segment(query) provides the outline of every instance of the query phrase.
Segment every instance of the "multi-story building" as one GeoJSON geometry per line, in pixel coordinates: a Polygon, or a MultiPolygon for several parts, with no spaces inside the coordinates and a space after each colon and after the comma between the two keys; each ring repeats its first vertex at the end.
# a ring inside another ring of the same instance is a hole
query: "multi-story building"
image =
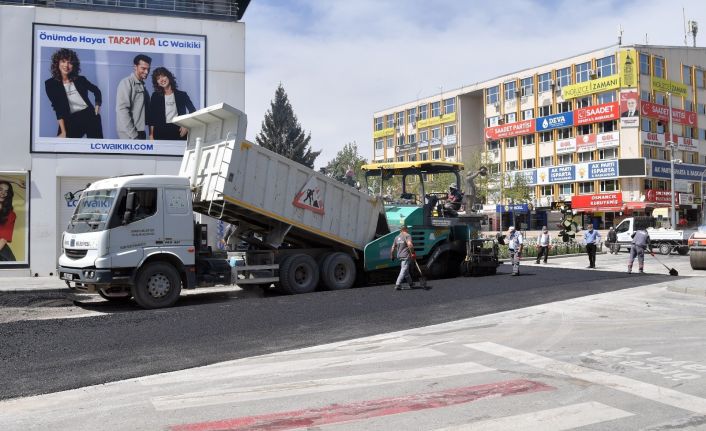
{"type": "Polygon", "coordinates": [[[499,186],[494,194],[490,194],[485,208],[494,218],[496,229],[500,218],[505,226],[514,221],[526,228],[535,229],[554,220],[550,213],[559,206],[570,207],[581,219],[580,224],[592,223],[602,229],[612,226],[622,217],[631,214],[652,214],[655,208],[671,206],[672,189],[680,223],[702,224],[700,210],[703,192],[701,185],[706,164],[706,48],[667,46],[633,45],[608,47],[544,65],[523,70],[374,113],[373,125],[373,160],[379,162],[433,160],[469,161],[478,154],[506,187],[519,175],[530,188],[530,202],[509,202],[499,186]],[[673,163],[675,180],[670,180],[673,163]]]}
{"type": "Polygon", "coordinates": [[[165,130],[167,118],[223,101],[244,110],[245,70],[245,25],[240,21],[250,0],[0,0],[0,80],[4,83],[0,95],[0,275],[55,275],[62,233],[69,222],[81,190],[94,180],[126,174],[177,174],[184,150],[183,129],[168,137],[151,128],[165,130]],[[168,78],[176,92],[159,91],[159,76],[168,78]]]}

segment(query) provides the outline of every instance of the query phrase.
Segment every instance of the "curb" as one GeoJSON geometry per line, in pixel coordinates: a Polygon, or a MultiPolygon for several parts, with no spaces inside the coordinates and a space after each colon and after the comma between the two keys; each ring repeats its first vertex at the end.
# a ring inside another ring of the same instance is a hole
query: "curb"
{"type": "Polygon", "coordinates": [[[670,286],[666,289],[676,293],[693,295],[698,296],[706,296],[706,288],[698,287],[686,287],[674,286],[670,286]]]}

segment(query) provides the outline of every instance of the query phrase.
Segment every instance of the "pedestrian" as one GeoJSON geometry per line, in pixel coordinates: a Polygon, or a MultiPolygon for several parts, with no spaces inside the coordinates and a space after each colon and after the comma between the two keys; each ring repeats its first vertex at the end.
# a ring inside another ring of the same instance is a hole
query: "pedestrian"
{"type": "Polygon", "coordinates": [[[595,269],[595,263],[597,246],[600,240],[601,236],[599,232],[595,230],[593,224],[589,224],[587,227],[588,231],[584,233],[584,241],[589,260],[589,265],[587,268],[595,269]]]}
{"type": "Polygon", "coordinates": [[[632,234],[632,245],[630,249],[630,254],[627,273],[632,273],[633,263],[636,256],[638,260],[639,273],[644,273],[644,256],[645,250],[650,248],[650,237],[648,232],[643,227],[632,234]]]}
{"type": "Polygon", "coordinates": [[[390,259],[394,261],[396,252],[396,258],[400,260],[400,272],[396,281],[395,290],[403,290],[402,283],[407,280],[410,289],[414,287],[412,278],[410,274],[410,266],[411,260],[415,258],[414,248],[411,236],[406,225],[402,225],[400,228],[400,233],[394,240],[393,244],[390,251],[390,259]]]}
{"type": "Polygon", "coordinates": [[[542,257],[544,258],[543,261],[546,265],[547,262],[550,243],[550,236],[548,231],[547,226],[543,226],[542,231],[538,237],[537,243],[538,251],[537,256],[536,263],[539,264],[542,257]]]}
{"type": "Polygon", "coordinates": [[[613,227],[611,226],[607,235],[607,241],[609,249],[610,254],[617,254],[618,252],[617,237],[617,233],[613,227]]]}
{"type": "Polygon", "coordinates": [[[519,268],[523,247],[523,238],[521,233],[516,230],[514,226],[510,226],[508,230],[508,247],[512,264],[512,276],[519,276],[520,274],[519,268]]]}

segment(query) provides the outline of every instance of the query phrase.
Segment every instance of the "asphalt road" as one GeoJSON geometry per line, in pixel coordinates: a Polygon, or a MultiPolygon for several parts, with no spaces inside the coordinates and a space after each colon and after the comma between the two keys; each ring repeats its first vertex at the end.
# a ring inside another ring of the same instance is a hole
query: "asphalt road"
{"type": "Polygon", "coordinates": [[[233,298],[223,293],[193,295],[182,298],[175,308],[160,310],[142,310],[133,305],[117,306],[100,301],[87,303],[84,308],[97,312],[83,318],[14,321],[0,325],[0,398],[4,399],[52,392],[209,364],[213,363],[445,322],[664,281],[669,276],[652,274],[637,276],[614,272],[577,270],[546,267],[525,267],[521,277],[508,277],[510,267],[500,266],[497,276],[430,281],[429,290],[394,291],[393,286],[376,286],[336,292],[320,292],[304,295],[233,298]]]}

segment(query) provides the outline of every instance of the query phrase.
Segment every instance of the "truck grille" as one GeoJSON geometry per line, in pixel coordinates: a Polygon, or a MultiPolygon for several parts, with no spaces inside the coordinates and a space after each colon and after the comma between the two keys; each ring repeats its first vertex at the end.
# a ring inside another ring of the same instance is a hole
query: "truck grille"
{"type": "Polygon", "coordinates": [[[83,249],[65,249],[65,255],[71,259],[80,259],[86,256],[87,252],[87,250],[83,249]]]}

